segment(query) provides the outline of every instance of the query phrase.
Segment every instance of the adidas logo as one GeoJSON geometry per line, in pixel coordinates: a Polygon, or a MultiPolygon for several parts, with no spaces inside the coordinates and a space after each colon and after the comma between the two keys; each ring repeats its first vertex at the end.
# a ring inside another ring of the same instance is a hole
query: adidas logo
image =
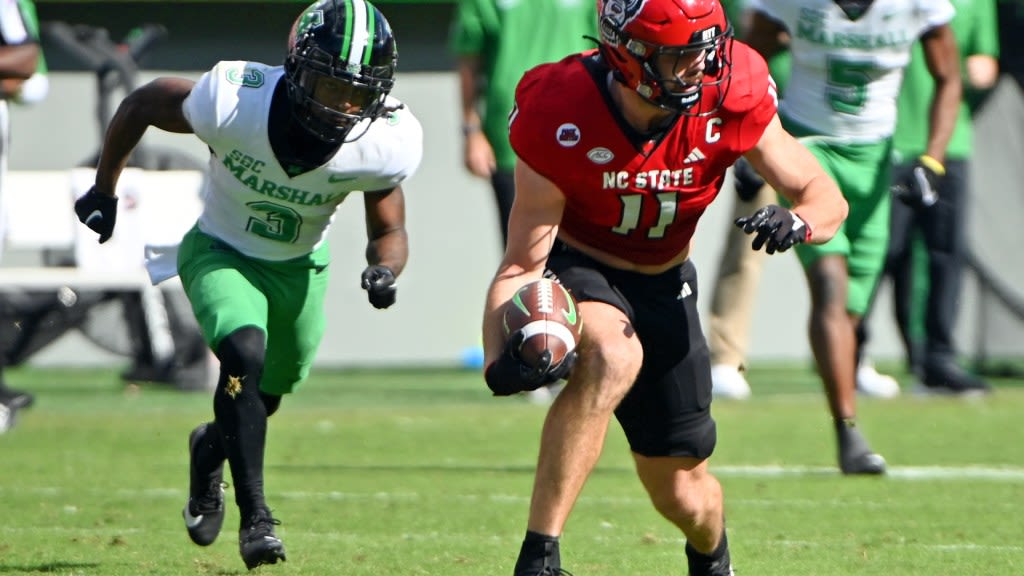
{"type": "Polygon", "coordinates": [[[692,290],[688,283],[689,282],[684,282],[680,291],[679,295],[677,296],[677,300],[681,300],[692,295],[692,290]]]}
{"type": "Polygon", "coordinates": [[[684,161],[685,165],[686,164],[692,163],[704,160],[705,156],[702,151],[698,148],[694,148],[687,156],[684,161]]]}

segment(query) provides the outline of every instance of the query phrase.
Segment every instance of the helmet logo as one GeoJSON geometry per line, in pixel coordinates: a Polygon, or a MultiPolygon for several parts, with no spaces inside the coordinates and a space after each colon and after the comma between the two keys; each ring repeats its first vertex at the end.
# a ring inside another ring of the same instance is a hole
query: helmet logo
{"type": "Polygon", "coordinates": [[[303,13],[299,20],[296,30],[296,37],[314,28],[317,28],[323,25],[325,21],[324,17],[324,13],[322,9],[314,9],[303,13]]]}
{"type": "Polygon", "coordinates": [[[568,148],[576,145],[581,141],[580,129],[574,124],[570,123],[566,123],[559,126],[556,131],[556,140],[559,145],[568,148]]]}
{"type": "Polygon", "coordinates": [[[621,30],[641,12],[646,0],[607,0],[602,3],[599,21],[600,25],[601,41],[617,46],[622,39],[621,30]]]}

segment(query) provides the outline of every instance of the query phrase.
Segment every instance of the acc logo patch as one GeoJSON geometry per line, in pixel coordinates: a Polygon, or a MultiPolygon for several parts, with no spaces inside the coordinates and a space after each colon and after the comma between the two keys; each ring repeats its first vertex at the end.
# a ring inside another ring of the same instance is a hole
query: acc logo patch
{"type": "Polygon", "coordinates": [[[590,150],[587,154],[587,156],[593,163],[601,165],[608,163],[614,158],[614,154],[609,149],[602,147],[597,147],[590,150]]]}
{"type": "Polygon", "coordinates": [[[570,123],[566,123],[559,126],[556,131],[556,140],[558,144],[564,147],[572,147],[578,144],[581,140],[580,129],[574,124],[570,123]]]}

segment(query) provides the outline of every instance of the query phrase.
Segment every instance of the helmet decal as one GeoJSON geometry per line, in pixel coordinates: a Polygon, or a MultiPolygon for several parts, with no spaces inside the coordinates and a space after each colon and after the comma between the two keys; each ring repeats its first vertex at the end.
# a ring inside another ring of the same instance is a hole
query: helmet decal
{"type": "Polygon", "coordinates": [[[600,32],[602,41],[612,44],[619,44],[622,40],[619,32],[641,12],[646,0],[609,0],[603,3],[600,18],[600,32]]]}

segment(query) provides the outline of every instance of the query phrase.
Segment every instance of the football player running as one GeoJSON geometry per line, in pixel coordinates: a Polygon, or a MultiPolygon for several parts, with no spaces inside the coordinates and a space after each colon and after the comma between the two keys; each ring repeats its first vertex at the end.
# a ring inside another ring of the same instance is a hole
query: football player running
{"type": "Polygon", "coordinates": [[[519,83],[510,122],[510,140],[518,155],[515,203],[511,213],[507,251],[488,291],[483,322],[486,381],[493,391],[536,388],[568,374],[568,383],[551,406],[543,428],[526,532],[514,570],[516,576],[561,575],[559,538],[581,489],[600,455],[611,416],[615,414],[629,442],[638,475],[656,510],[685,534],[689,573],[694,576],[733,574],[724,523],[722,488],[706,467],[716,443],[716,427],[711,415],[710,358],[697,313],[698,277],[689,256],[691,239],[700,216],[720,191],[728,167],[742,155],[792,204],[788,209],[773,204],[736,223],[755,237],[751,246],[774,254],[801,243],[823,243],[832,237],[846,216],[847,206],[839,190],[810,153],[783,129],[776,113],[777,99],[764,59],[734,39],[719,0],[605,0],[599,4],[600,48],[534,68],[519,83]],[[554,275],[576,296],[585,328],[571,372],[562,364],[525,370],[502,334],[501,307],[520,286],[545,274],[554,275]]]}
{"type": "Polygon", "coordinates": [[[263,472],[267,419],[307,376],[325,327],[323,303],[328,275],[328,231],[337,206],[351,194],[362,192],[368,240],[361,282],[373,307],[386,309],[396,301],[396,279],[406,264],[408,250],[402,184],[417,168],[422,156],[422,130],[415,116],[390,95],[397,61],[396,41],[385,15],[366,0],[320,0],[306,7],[293,26],[283,67],[243,61],[222,61],[195,82],[179,78],[159,78],[133,92],[120,105],[106,134],[94,187],[75,204],[78,217],[105,241],[113,234],[116,215],[116,184],[130,152],[150,125],[171,132],[196,134],[211,150],[204,209],[195,227],[185,235],[178,252],[176,268],[208,344],[221,362],[213,404],[214,419],[195,428],[189,436],[190,490],[183,514],[189,535],[197,545],[208,546],[218,536],[224,516],[222,475],[225,458],[230,466],[240,518],[239,547],[248,569],[285,559],[285,548],[273,529],[278,524],[264,500],[263,472]]]}
{"type": "Polygon", "coordinates": [[[889,232],[891,139],[896,123],[897,97],[913,46],[919,38],[936,88],[929,109],[930,126],[926,152],[917,159],[910,178],[898,188],[902,200],[915,206],[934,202],[937,178],[942,175],[945,152],[955,126],[962,92],[957,45],[950,25],[955,10],[948,0],[753,0],[748,42],[767,59],[780,50],[788,33],[792,60],[791,75],[779,114],[787,130],[799,136],[839,186],[850,206],[850,216],[830,243],[795,248],[808,278],[812,306],[809,324],[810,341],[834,424],[840,470],[847,474],[882,474],[887,466],[883,458],[872,450],[856,426],[856,329],[868,307],[885,263],[889,232]]]}

